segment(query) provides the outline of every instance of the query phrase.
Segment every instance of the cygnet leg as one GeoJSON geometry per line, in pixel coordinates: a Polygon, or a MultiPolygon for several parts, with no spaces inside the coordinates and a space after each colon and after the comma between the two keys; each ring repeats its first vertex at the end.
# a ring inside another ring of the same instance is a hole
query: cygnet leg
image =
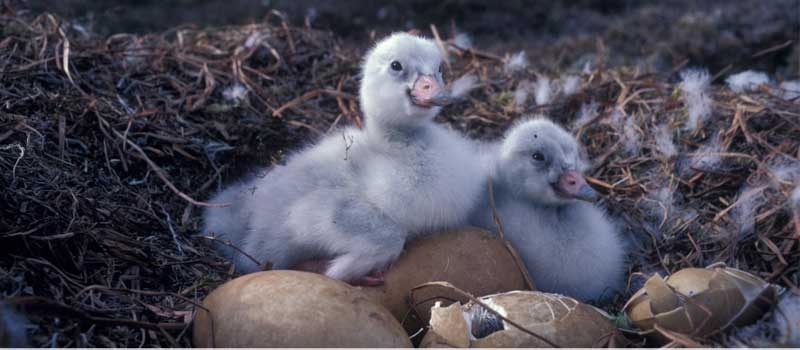
{"type": "MultiPolygon", "coordinates": [[[[290,269],[293,270],[303,271],[321,274],[323,275],[332,262],[332,259],[317,259],[315,260],[310,260],[299,263],[290,269]]],[[[375,270],[364,276],[346,282],[352,285],[365,286],[374,286],[383,285],[385,281],[385,270],[379,270],[375,270]]]]}
{"type": "Polygon", "coordinates": [[[359,249],[347,253],[333,259],[324,274],[329,277],[345,281],[354,285],[361,285],[372,286],[384,284],[384,271],[388,265],[392,262],[400,255],[403,245],[401,240],[395,244],[390,245],[384,242],[380,245],[368,247],[361,243],[359,249]]]}
{"type": "Polygon", "coordinates": [[[378,271],[383,271],[401,254],[408,234],[406,229],[395,223],[380,210],[368,202],[357,198],[344,198],[336,203],[335,210],[330,219],[324,220],[333,224],[324,231],[327,239],[328,251],[325,255],[333,257],[324,274],[329,277],[357,284],[370,285],[383,284],[382,273],[374,273],[378,271]]]}

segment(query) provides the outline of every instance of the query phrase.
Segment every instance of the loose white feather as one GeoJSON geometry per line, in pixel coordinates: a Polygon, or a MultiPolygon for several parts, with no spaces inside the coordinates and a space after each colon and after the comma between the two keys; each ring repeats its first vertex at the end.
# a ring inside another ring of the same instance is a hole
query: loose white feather
{"type": "Polygon", "coordinates": [[[562,91],[565,96],[569,96],[574,94],[580,92],[581,86],[581,80],[579,76],[573,75],[569,75],[562,77],[561,81],[562,91]]]}
{"type": "Polygon", "coordinates": [[[741,239],[748,235],[754,233],[755,223],[755,218],[758,214],[761,207],[766,201],[763,196],[763,192],[766,186],[744,186],[739,192],[734,203],[734,207],[730,212],[731,217],[736,225],[738,237],[736,238],[741,239]]]}
{"type": "Polygon", "coordinates": [[[800,80],[794,80],[792,81],[785,81],[780,84],[781,93],[781,97],[786,100],[794,100],[800,98],[800,80]]]}
{"type": "Polygon", "coordinates": [[[770,79],[765,73],[757,71],[748,70],[729,76],[726,80],[728,87],[733,91],[738,93],[756,90],[761,85],[770,83],[770,79]]]}
{"type": "Polygon", "coordinates": [[[654,138],[656,142],[656,150],[663,155],[669,158],[673,157],[677,155],[677,149],[673,141],[673,134],[671,130],[668,125],[664,124],[655,128],[654,133],[654,138]]]}
{"type": "Polygon", "coordinates": [[[478,79],[474,74],[465,74],[460,77],[453,82],[451,86],[451,94],[455,97],[464,97],[468,95],[470,91],[474,89],[477,85],[478,79]]]}
{"type": "MultiPolygon", "coordinates": [[[[767,165],[770,172],[775,176],[774,180],[785,183],[792,183],[800,180],[800,161],[783,156],[778,156],[769,160],[767,165]]],[[[778,186],[781,184],[773,184],[778,186]]]]}
{"type": "Polygon", "coordinates": [[[532,88],[531,83],[527,80],[522,80],[517,86],[515,90],[513,95],[514,99],[514,106],[518,109],[523,109],[527,101],[530,91],[532,88]]]}
{"type": "Polygon", "coordinates": [[[525,51],[520,51],[510,56],[505,62],[504,65],[504,73],[509,74],[520,72],[528,68],[528,63],[525,51]]]}
{"type": "Polygon", "coordinates": [[[550,103],[552,98],[553,93],[551,83],[551,79],[545,76],[540,75],[534,85],[535,96],[535,100],[537,105],[544,105],[550,103]]]}
{"type": "Polygon", "coordinates": [[[460,48],[463,49],[469,49],[473,46],[471,37],[468,34],[464,33],[457,33],[455,36],[454,40],[454,44],[460,48]]]}
{"type": "MultiPolygon", "coordinates": [[[[675,216],[677,211],[675,203],[675,188],[667,184],[666,184],[648,192],[648,200],[646,207],[648,210],[648,216],[651,218],[655,228],[660,228],[661,224],[669,221],[670,218],[675,216]]],[[[656,233],[660,235],[660,231],[656,230],[656,233]]]]}
{"type": "Polygon", "coordinates": [[[223,90],[223,96],[227,102],[234,102],[238,103],[245,99],[246,95],[248,91],[247,87],[244,85],[239,83],[235,83],[227,87],[223,90]]]}
{"type": "Polygon", "coordinates": [[[722,160],[720,154],[722,151],[722,147],[719,135],[717,135],[712,138],[704,145],[697,150],[691,158],[690,163],[691,167],[700,170],[714,171],[719,169],[722,160]]]}
{"type": "Polygon", "coordinates": [[[623,127],[622,139],[623,149],[626,154],[631,155],[638,155],[641,150],[641,136],[637,128],[637,124],[634,115],[628,115],[625,119],[623,127]]]}
{"type": "Polygon", "coordinates": [[[708,89],[710,85],[710,76],[706,70],[686,70],[680,73],[682,81],[680,85],[683,101],[687,109],[688,117],[684,127],[685,130],[693,131],[702,127],[703,123],[711,116],[711,100],[708,93],[708,89]]]}
{"type": "Polygon", "coordinates": [[[598,106],[597,102],[592,101],[591,103],[581,105],[581,108],[578,116],[573,123],[572,129],[576,130],[586,125],[592,120],[598,116],[598,106]]]}

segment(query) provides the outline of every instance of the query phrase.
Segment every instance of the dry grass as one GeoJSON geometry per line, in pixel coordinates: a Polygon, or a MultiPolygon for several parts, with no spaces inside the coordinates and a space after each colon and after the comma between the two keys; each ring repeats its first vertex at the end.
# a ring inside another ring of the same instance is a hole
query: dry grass
{"type": "MultiPolygon", "coordinates": [[[[257,166],[275,163],[288,151],[345,123],[362,123],[356,97],[358,62],[365,48],[344,50],[333,35],[304,27],[290,27],[277,16],[261,24],[203,31],[185,28],[145,36],[119,35],[104,39],[81,33],[50,14],[28,19],[6,12],[0,19],[0,235],[0,290],[7,299],[24,309],[35,325],[33,344],[41,346],[189,346],[189,326],[196,304],[213,288],[233,277],[229,263],[209,248],[212,243],[198,235],[199,213],[209,194],[257,166]]],[[[687,115],[675,76],[644,74],[629,69],[605,70],[601,63],[581,76],[581,91],[567,96],[558,93],[546,104],[515,104],[514,93],[520,84],[540,78],[530,69],[508,75],[503,70],[503,54],[459,49],[449,41],[441,43],[450,50],[450,78],[473,72],[480,80],[466,101],[446,111],[439,119],[477,139],[497,138],[514,119],[533,114],[546,114],[566,125],[572,125],[582,106],[595,102],[599,113],[576,130],[594,162],[590,180],[604,195],[601,203],[625,225],[633,260],[631,273],[673,272],[679,268],[724,262],[800,293],[800,246],[786,203],[795,179],[775,169],[798,161],[800,141],[800,103],[781,99],[779,92],[766,86],[753,93],[735,94],[720,85],[711,85],[712,114],[707,123],[691,134],[680,131],[687,115]],[[692,162],[692,156],[716,138],[719,162],[692,162]],[[662,126],[679,155],[667,158],[659,151],[655,131],[662,126]],[[638,152],[630,152],[625,140],[638,136],[638,152]],[[733,214],[743,205],[749,205],[749,215],[733,214]],[[696,168],[692,164],[714,164],[709,168],[696,168]],[[754,193],[755,201],[739,194],[754,193]]],[[[631,289],[607,307],[616,313],[631,289]]],[[[725,336],[698,340],[706,344],[726,344],[725,336]]]]}

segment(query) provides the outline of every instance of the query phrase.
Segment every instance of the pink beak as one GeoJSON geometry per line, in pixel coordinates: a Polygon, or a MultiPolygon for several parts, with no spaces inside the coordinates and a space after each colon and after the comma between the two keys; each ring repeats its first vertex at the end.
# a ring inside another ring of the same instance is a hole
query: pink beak
{"type": "Polygon", "coordinates": [[[420,75],[415,82],[412,89],[408,92],[413,103],[418,106],[428,108],[434,106],[444,106],[450,104],[453,100],[449,93],[448,94],[435,77],[428,75],[420,75]]]}
{"type": "Polygon", "coordinates": [[[562,174],[557,185],[557,189],[564,197],[591,201],[597,198],[597,193],[585,180],[581,174],[574,170],[568,170],[562,174]]]}

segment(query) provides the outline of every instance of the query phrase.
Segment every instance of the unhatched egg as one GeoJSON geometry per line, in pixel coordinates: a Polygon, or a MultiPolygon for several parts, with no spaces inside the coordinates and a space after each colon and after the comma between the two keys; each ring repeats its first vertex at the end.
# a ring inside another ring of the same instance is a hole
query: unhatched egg
{"type": "Polygon", "coordinates": [[[230,281],[213,291],[203,302],[203,308],[199,308],[194,323],[193,341],[196,347],[412,347],[408,337],[401,326],[389,312],[357,289],[344,283],[318,274],[295,271],[267,271],[245,275],[230,281]]]}
{"type": "Polygon", "coordinates": [[[467,301],[463,296],[445,288],[426,288],[415,293],[415,299],[422,302],[415,307],[416,313],[411,312],[409,296],[412,288],[425,283],[437,281],[447,282],[473,295],[485,295],[516,290],[528,290],[522,270],[503,241],[483,229],[467,228],[417,239],[408,245],[404,253],[385,274],[385,284],[378,287],[367,287],[361,288],[366,294],[386,307],[403,325],[411,335],[428,323],[431,308],[436,300],[448,304],[451,300],[467,301]]]}

